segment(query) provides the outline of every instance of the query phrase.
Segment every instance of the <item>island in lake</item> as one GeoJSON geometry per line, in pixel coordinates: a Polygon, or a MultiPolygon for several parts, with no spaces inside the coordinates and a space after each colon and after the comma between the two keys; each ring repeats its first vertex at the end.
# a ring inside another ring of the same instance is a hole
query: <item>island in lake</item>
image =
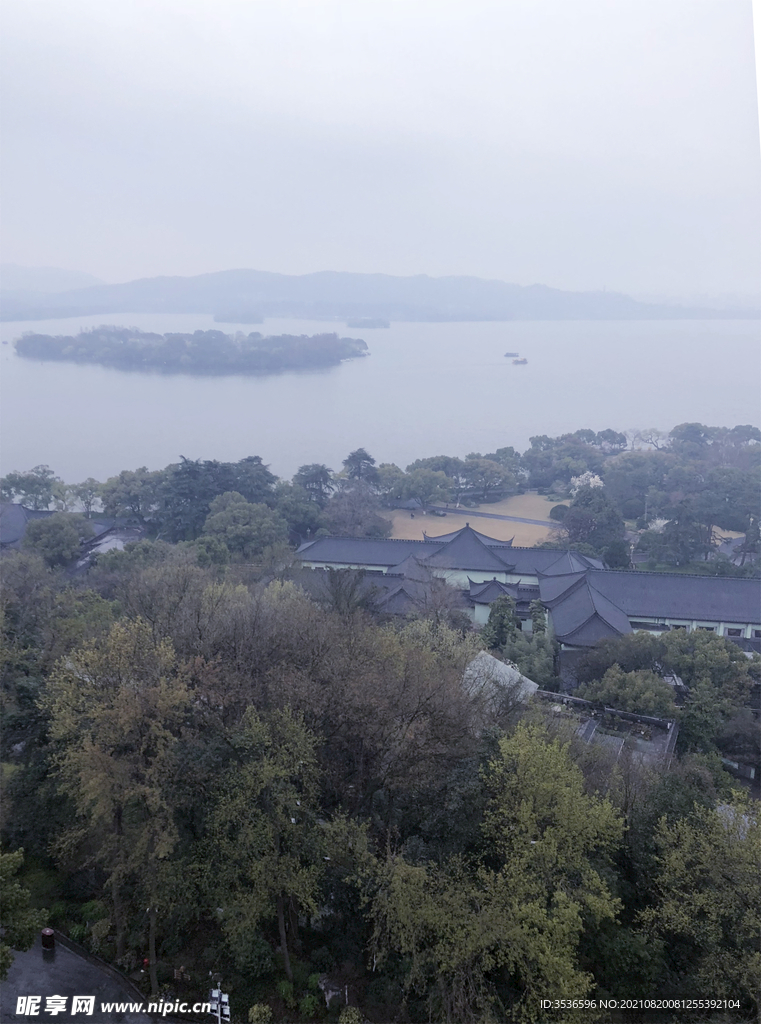
{"type": "Polygon", "coordinates": [[[365,356],[368,345],[361,339],[341,338],[336,334],[263,336],[260,332],[228,334],[215,330],[161,334],[114,326],[101,326],[72,336],[54,336],[30,333],[24,335],[15,342],[16,353],[25,358],[95,364],[126,370],[156,370],[169,373],[228,374],[261,374],[297,369],[331,367],[346,359],[365,356]]]}
{"type": "Polygon", "coordinates": [[[360,317],[347,320],[347,326],[354,329],[379,328],[390,328],[390,321],[384,318],[372,317],[360,317]]]}

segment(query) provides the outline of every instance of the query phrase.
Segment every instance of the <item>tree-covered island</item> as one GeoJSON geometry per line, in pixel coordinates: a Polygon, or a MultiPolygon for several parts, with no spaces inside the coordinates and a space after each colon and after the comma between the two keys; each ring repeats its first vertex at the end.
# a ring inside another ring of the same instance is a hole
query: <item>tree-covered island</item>
{"type": "Polygon", "coordinates": [[[70,336],[54,336],[30,333],[24,335],[15,342],[16,353],[27,358],[97,364],[118,369],[141,370],[156,370],[168,373],[215,374],[264,374],[289,370],[331,367],[346,359],[367,355],[367,345],[362,339],[342,338],[336,334],[263,336],[260,332],[228,334],[215,330],[163,334],[144,332],[137,329],[105,325],[70,336]]]}

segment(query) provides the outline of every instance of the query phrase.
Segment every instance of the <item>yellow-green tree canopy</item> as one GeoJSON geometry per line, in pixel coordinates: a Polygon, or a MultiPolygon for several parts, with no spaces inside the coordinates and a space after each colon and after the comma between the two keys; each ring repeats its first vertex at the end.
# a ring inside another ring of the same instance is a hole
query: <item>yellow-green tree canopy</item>
{"type": "Polygon", "coordinates": [[[292,977],[286,928],[286,907],[293,901],[301,908],[316,914],[318,886],[323,869],[324,832],[318,821],[318,780],[314,738],[305,727],[302,718],[286,709],[274,712],[265,721],[250,707],[232,741],[237,755],[233,767],[227,772],[215,800],[212,818],[208,886],[222,909],[223,927],[233,947],[241,951],[240,959],[245,961],[245,946],[262,922],[277,917],[287,976],[292,977]]]}
{"type": "MultiPolygon", "coordinates": [[[[55,762],[62,790],[73,799],[80,817],[59,843],[59,852],[77,848],[90,851],[89,857],[105,870],[112,899],[112,918],[101,927],[114,926],[120,956],[125,940],[127,891],[155,907],[171,900],[168,864],[179,838],[169,794],[176,767],[175,754],[190,705],[190,693],[177,665],[171,641],[154,639],[152,629],[142,620],[115,623],[103,642],[87,642],[60,661],[41,704],[50,716],[50,734],[57,747],[55,762]]],[[[152,987],[156,990],[155,966],[152,962],[152,987]]]]}
{"type": "Polygon", "coordinates": [[[669,940],[674,965],[693,987],[688,990],[711,992],[715,998],[742,998],[744,1010],[755,1017],[761,985],[761,951],[758,944],[761,931],[761,833],[758,802],[739,799],[714,809],[696,805],[690,815],[671,822],[663,816],[656,831],[656,902],[639,916],[646,934],[669,940]]]}
{"type": "Polygon", "coordinates": [[[578,943],[584,924],[615,919],[619,906],[596,867],[612,853],[622,836],[622,822],[609,802],[585,794],[582,773],[571,759],[568,747],[550,738],[541,727],[520,725],[512,737],[501,739],[498,754],[489,764],[483,778],[491,797],[483,827],[484,855],[473,865],[454,857],[443,864],[411,864],[391,854],[362,873],[373,929],[370,950],[376,964],[401,955],[407,990],[427,994],[431,1011],[441,1021],[475,1021],[495,1011],[501,1019],[528,1021],[539,1019],[539,998],[582,998],[590,992],[592,979],[578,964],[578,943]]]}
{"type": "Polygon", "coordinates": [[[611,708],[646,715],[665,717],[674,717],[676,713],[672,689],[663,679],[654,672],[644,669],[626,672],[618,665],[614,665],[606,671],[602,679],[584,685],[578,688],[577,695],[587,700],[602,703],[611,708]]]}

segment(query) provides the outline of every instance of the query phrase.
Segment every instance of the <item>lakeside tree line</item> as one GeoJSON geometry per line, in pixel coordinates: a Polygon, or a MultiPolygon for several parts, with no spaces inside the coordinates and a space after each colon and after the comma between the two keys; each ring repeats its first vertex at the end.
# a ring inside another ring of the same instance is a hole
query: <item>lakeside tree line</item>
{"type": "MultiPolygon", "coordinates": [[[[232,463],[186,459],[160,470],[125,470],[103,483],[90,479],[68,487],[47,466],[7,474],[0,482],[3,500],[19,501],[34,509],[82,510],[87,518],[97,513],[136,520],[161,539],[197,543],[200,557],[215,561],[256,560],[286,544],[328,533],[355,536],[388,536],[391,524],[379,512],[403,504],[465,506],[493,501],[534,488],[558,501],[547,513],[557,524],[550,545],[574,548],[603,558],[610,567],[629,568],[633,536],[640,567],[717,574],[755,574],[761,512],[761,430],[753,426],[714,427],[688,422],[666,434],[651,429],[630,437],[612,430],[581,430],[555,438],[536,436],[523,454],[510,447],[460,457],[444,455],[418,459],[403,470],[394,464],[379,463],[362,447],[348,454],[339,473],[323,464],[302,465],[291,481],[278,480],[257,455],[232,463]],[[738,566],[718,549],[717,529],[744,534],[738,566]]],[[[68,554],[78,542],[73,532],[87,532],[86,523],[68,520],[68,554]]],[[[60,517],[54,525],[32,524],[32,536],[65,529],[60,517]]]]}
{"type": "Polygon", "coordinates": [[[3,557],[4,849],[26,851],[22,876],[17,852],[1,855],[0,880],[13,911],[4,942],[22,943],[41,922],[23,890],[57,928],[135,977],[148,991],[203,999],[210,970],[222,974],[236,1021],[567,1021],[567,1013],[541,1012],[539,998],[712,997],[731,1001],[729,1011],[678,1015],[678,1020],[753,1020],[761,981],[758,807],[723,770],[719,758],[730,735],[752,747],[759,742],[747,699],[761,679],[761,662],[715,634],[635,635],[599,644],[578,669],[590,699],[655,700],[650,710],[680,718],[680,749],[671,767],[643,763],[627,743],[616,759],[605,747],[582,744],[575,724],[540,704],[522,704],[508,686],[495,693],[462,686],[463,670],[482,647],[506,657],[516,639],[511,607],[498,605],[480,635],[425,613],[393,623],[329,594],[316,601],[271,568],[241,584],[215,563],[201,564],[192,543],[145,542],[102,556],[84,577],[50,566],[32,549],[3,557]],[[689,690],[680,707],[664,703],[663,671],[679,673],[689,690]],[[327,1007],[319,984],[327,979],[342,995],[327,1007]]]}

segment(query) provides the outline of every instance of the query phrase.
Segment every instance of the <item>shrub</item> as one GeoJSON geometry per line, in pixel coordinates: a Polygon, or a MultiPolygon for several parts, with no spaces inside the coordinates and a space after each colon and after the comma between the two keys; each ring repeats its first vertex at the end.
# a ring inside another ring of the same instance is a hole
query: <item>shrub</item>
{"type": "Polygon", "coordinates": [[[302,1016],[312,1018],[316,1015],[320,1007],[321,1003],[320,999],[315,995],[310,993],[302,997],[299,1003],[299,1011],[302,1016]]]}
{"type": "Polygon", "coordinates": [[[659,675],[646,669],[626,672],[618,665],[614,665],[605,672],[602,680],[591,682],[580,686],[576,692],[578,696],[594,702],[598,702],[619,710],[647,715],[670,716],[675,715],[675,709],[672,689],[659,675]]]}
{"type": "Polygon", "coordinates": [[[64,566],[75,560],[80,553],[82,541],[93,535],[93,529],[89,522],[80,515],[56,513],[49,517],[35,520],[28,524],[23,541],[24,547],[38,552],[49,567],[64,566]]]}
{"type": "Polygon", "coordinates": [[[294,1008],[296,1004],[296,1001],[294,993],[294,987],[292,982],[285,980],[283,980],[278,983],[277,990],[284,1003],[290,1008],[294,1008]]]}

